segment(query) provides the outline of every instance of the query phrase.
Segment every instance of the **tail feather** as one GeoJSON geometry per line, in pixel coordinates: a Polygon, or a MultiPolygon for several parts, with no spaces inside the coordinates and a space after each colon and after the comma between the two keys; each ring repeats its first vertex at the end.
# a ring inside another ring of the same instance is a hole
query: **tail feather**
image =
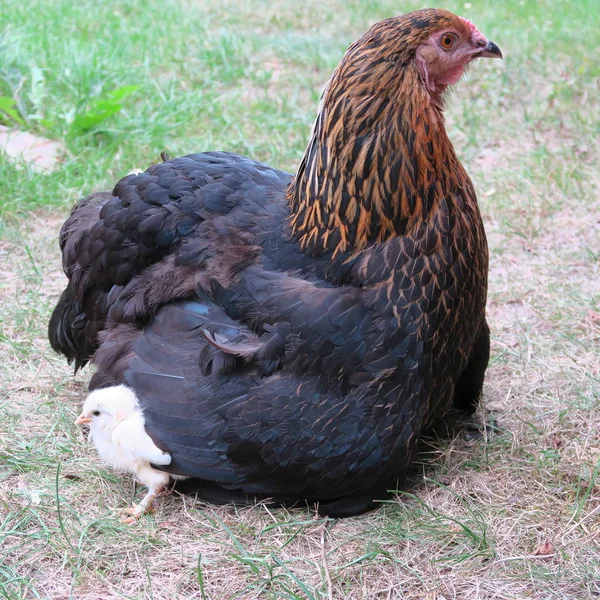
{"type": "MultiPolygon", "coordinates": [[[[77,252],[82,238],[87,235],[98,219],[101,210],[105,203],[112,198],[112,193],[93,193],[83,199],[72,209],[71,214],[61,229],[59,239],[63,262],[63,269],[69,278],[69,282],[52,313],[48,328],[48,337],[52,348],[57,352],[64,355],[70,364],[75,362],[75,372],[87,364],[96,349],[95,334],[83,309],[76,291],[75,283],[81,279],[80,269],[77,263],[77,252]]],[[[79,288],[86,287],[79,282],[79,288]]]]}
{"type": "Polygon", "coordinates": [[[85,366],[95,349],[89,347],[86,333],[87,319],[73,293],[70,283],[62,294],[52,314],[48,328],[48,337],[53,350],[65,356],[69,364],[75,362],[75,373],[81,368],[85,366]]]}

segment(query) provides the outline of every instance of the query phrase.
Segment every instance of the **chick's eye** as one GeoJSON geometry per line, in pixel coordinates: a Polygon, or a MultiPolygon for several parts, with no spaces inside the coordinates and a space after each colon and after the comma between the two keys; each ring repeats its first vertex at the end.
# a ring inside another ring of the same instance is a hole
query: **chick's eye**
{"type": "Polygon", "coordinates": [[[101,414],[100,411],[96,410],[92,412],[92,415],[95,416],[99,416],[101,414]]]}
{"type": "Polygon", "coordinates": [[[450,35],[444,35],[443,37],[442,35],[440,42],[442,47],[446,50],[451,49],[454,44],[454,37],[450,35]]]}

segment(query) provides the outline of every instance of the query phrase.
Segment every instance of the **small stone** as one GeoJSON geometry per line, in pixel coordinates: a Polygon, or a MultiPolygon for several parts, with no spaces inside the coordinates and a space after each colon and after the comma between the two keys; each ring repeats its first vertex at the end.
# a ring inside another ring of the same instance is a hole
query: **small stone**
{"type": "Polygon", "coordinates": [[[30,164],[33,169],[38,172],[49,172],[55,169],[61,161],[62,157],[66,152],[65,147],[59,142],[47,139],[37,135],[0,125],[0,153],[5,153],[9,158],[30,164]]]}

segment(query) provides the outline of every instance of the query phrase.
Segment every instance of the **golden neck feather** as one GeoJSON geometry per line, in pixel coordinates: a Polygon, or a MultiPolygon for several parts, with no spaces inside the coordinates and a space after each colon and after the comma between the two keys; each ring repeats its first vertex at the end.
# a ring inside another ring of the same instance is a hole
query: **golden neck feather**
{"type": "Polygon", "coordinates": [[[333,75],[324,93],[308,147],[288,191],[288,199],[292,212],[291,228],[306,252],[315,255],[330,251],[334,254],[359,251],[369,244],[407,233],[434,211],[437,203],[468,178],[456,156],[445,130],[441,97],[430,94],[422,82],[412,52],[394,56],[395,60],[375,57],[376,48],[362,39],[351,46],[333,75]]]}

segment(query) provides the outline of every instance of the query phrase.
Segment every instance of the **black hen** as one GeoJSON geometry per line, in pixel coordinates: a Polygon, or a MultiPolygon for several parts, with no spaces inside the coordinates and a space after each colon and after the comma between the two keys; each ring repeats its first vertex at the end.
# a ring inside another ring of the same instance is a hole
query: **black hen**
{"type": "Polygon", "coordinates": [[[453,406],[472,411],[480,395],[489,352],[489,335],[485,317],[488,261],[486,239],[472,184],[455,154],[444,128],[442,94],[474,57],[502,55],[471,23],[442,10],[424,10],[378,23],[349,49],[326,89],[308,148],[295,177],[228,152],[196,154],[168,161],[121,180],[111,193],[94,194],[77,204],[59,235],[68,285],[52,316],[49,331],[51,345],[79,367],[91,360],[97,367],[89,389],[124,383],[134,389],[146,418],[146,430],[157,446],[173,456],[168,472],[192,477],[199,496],[216,503],[271,498],[275,503],[318,502],[322,513],[339,516],[365,511],[403,480],[422,432],[453,406]]]}

